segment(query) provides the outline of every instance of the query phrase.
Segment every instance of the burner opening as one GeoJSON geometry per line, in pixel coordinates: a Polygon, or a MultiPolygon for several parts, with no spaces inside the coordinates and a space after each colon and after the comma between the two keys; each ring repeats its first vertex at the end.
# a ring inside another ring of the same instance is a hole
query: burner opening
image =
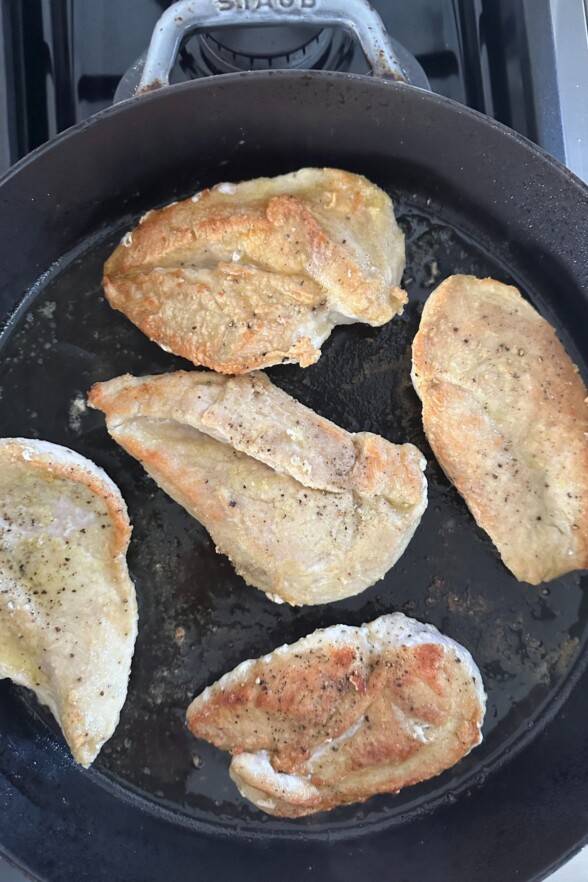
{"type": "Polygon", "coordinates": [[[187,41],[180,55],[180,64],[185,73],[191,76],[197,76],[253,70],[281,69],[313,69],[348,70],[355,43],[349,35],[337,29],[300,26],[268,26],[264,27],[240,28],[236,27],[216,30],[194,36],[187,41]]]}
{"type": "MultiPolygon", "coordinates": [[[[195,33],[186,38],[170,77],[172,84],[214,75],[280,69],[330,71],[368,75],[370,67],[358,41],[343,28],[335,27],[316,28],[305,25],[234,27],[195,33]]],[[[390,38],[400,64],[409,83],[426,89],[430,88],[426,75],[416,58],[394,39],[390,38]]],[[[145,54],[123,75],[116,90],[114,102],[132,97],[137,87],[145,54]]]]}

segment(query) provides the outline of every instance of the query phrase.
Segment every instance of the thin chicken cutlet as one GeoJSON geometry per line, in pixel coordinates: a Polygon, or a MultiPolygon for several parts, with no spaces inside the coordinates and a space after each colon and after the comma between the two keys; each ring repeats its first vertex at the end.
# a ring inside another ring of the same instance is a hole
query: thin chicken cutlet
{"type": "Polygon", "coordinates": [[[126,507],[118,489],[101,468],[71,450],[44,441],[14,438],[0,440],[0,675],[34,691],[41,702],[48,705],[62,729],[75,760],[86,767],[93,761],[106,740],[114,733],[126,695],[137,629],[137,606],[134,586],[129,576],[125,556],[131,533],[126,507]]]}
{"type": "Polygon", "coordinates": [[[107,300],[164,349],[222,373],[238,374],[284,362],[309,366],[319,358],[321,345],[335,325],[362,322],[380,326],[402,311],[407,298],[399,286],[404,266],[404,237],[395,220],[392,202],[386,193],[362,176],[335,169],[308,168],[274,178],[261,178],[237,184],[222,183],[181,202],[148,213],[134,230],[127,234],[105,265],[103,284],[107,300]]]}
{"type": "Polygon", "coordinates": [[[395,612],[360,627],[336,625],[279,648],[257,660],[247,660],[197,696],[187,710],[187,724],[193,734],[233,754],[229,772],[242,795],[264,811],[280,817],[298,817],[365,800],[376,793],[392,793],[436,775],[455,764],[480,743],[486,698],[479,671],[468,651],[433,628],[395,612]]]}
{"type": "Polygon", "coordinates": [[[441,466],[464,498],[479,525],[487,531],[507,566],[519,580],[536,584],[588,566],[588,426],[587,391],[580,375],[552,328],[514,288],[493,280],[456,275],[443,282],[428,298],[413,346],[413,384],[423,404],[423,421],[426,435],[441,466]]]}
{"type": "Polygon", "coordinates": [[[332,602],[358,593],[382,578],[404,551],[420,521],[427,503],[424,456],[411,444],[395,445],[372,433],[351,434],[323,418],[273,385],[262,372],[233,378],[195,370],[139,379],[127,375],[93,386],[88,402],[106,414],[108,432],[123,448],[138,459],[159,485],[207,528],[218,550],[226,554],[245,581],[265,592],[271,599],[296,605],[332,602]]]}

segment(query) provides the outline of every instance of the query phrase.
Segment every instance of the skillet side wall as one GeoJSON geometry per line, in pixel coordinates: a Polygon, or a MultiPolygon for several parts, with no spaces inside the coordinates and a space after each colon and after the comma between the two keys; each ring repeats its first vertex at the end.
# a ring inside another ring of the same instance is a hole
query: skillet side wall
{"type": "Polygon", "coordinates": [[[157,882],[171,878],[178,882],[217,882],[242,882],[246,875],[260,882],[299,882],[306,879],[352,882],[377,876],[389,882],[473,882],[538,882],[588,840],[587,769],[588,674],[582,676],[559,715],[514,761],[503,767],[466,798],[438,809],[435,813],[351,841],[319,842],[305,840],[302,829],[299,841],[242,837],[224,841],[206,832],[196,833],[147,813],[89,782],[80,787],[79,773],[64,755],[52,750],[43,761],[43,744],[36,743],[29,720],[11,716],[17,702],[0,700],[0,724],[3,734],[0,750],[0,842],[9,855],[23,856],[37,879],[53,882],[157,882]]]}
{"type": "Polygon", "coordinates": [[[99,230],[220,179],[271,175],[318,162],[369,173],[378,182],[397,181],[440,202],[445,218],[472,232],[520,277],[525,278],[544,304],[555,298],[568,313],[571,325],[588,318],[588,218],[586,194],[573,176],[552,160],[538,161],[541,151],[491,121],[450,101],[419,90],[349,75],[274,74],[229,76],[177,86],[107,110],[24,159],[0,184],[0,264],[3,268],[2,312],[14,307],[24,292],[62,255],[99,230]]]}
{"type": "MultiPolygon", "coordinates": [[[[472,235],[531,289],[548,316],[552,308],[578,351],[585,350],[588,318],[588,200],[585,189],[572,176],[521,139],[481,117],[439,97],[397,85],[344,75],[264,73],[191,83],[108,110],[28,157],[0,182],[0,315],[9,315],[41,274],[64,254],[107,228],[130,222],[150,208],[218,181],[276,174],[310,164],[334,165],[368,174],[376,183],[430,196],[440,217],[472,235]]],[[[204,831],[197,835],[119,799],[71,766],[65,755],[48,754],[27,720],[18,718],[17,704],[0,683],[0,843],[12,854],[24,856],[37,875],[49,879],[162,879],[172,866],[175,879],[242,878],[242,866],[255,866],[255,877],[356,879],[392,866],[397,881],[428,877],[440,882],[474,878],[481,882],[535,879],[586,836],[588,678],[586,674],[546,731],[467,799],[384,832],[366,835],[349,844],[305,841],[302,828],[299,842],[238,840],[229,847],[204,831]]]]}

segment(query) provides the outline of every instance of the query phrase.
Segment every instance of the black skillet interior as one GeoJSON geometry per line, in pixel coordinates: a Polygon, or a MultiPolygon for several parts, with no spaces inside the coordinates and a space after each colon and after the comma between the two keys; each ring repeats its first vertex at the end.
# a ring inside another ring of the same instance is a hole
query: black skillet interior
{"type": "MultiPolygon", "coordinates": [[[[151,816],[168,827],[185,828],[195,837],[209,833],[265,842],[297,840],[301,847],[389,831],[483,791],[488,773],[527,743],[563,700],[572,669],[579,670],[588,628],[586,577],[576,573],[539,588],[516,583],[437,465],[423,435],[419,404],[410,382],[410,347],[427,293],[446,276],[459,271],[515,283],[552,322],[586,377],[588,353],[579,322],[587,306],[566,283],[573,270],[562,246],[532,254],[535,218],[513,214],[528,211],[531,170],[519,164],[519,190],[504,194],[506,204],[489,211],[487,194],[475,203],[489,169],[438,178],[403,145],[390,114],[409,132],[416,119],[421,138],[436,138],[447,168],[460,161],[453,139],[418,114],[444,111],[419,93],[350,78],[326,81],[304,75],[290,92],[286,76],[257,80],[275,103],[278,92],[293,105],[310,85],[306,110],[322,102],[329,123],[316,135],[305,119],[302,134],[289,127],[285,112],[276,112],[276,128],[262,132],[235,110],[251,86],[237,76],[225,95],[218,85],[216,106],[200,91],[200,108],[210,128],[206,139],[190,117],[187,125],[201,150],[190,164],[187,151],[156,140],[159,175],[153,187],[146,168],[130,183],[96,152],[78,167],[93,173],[96,158],[110,217],[70,238],[77,246],[52,266],[1,335],[0,416],[3,436],[40,437],[71,447],[103,466],[122,489],[135,528],[128,559],[139,597],[140,626],[129,692],[118,729],[88,774],[73,768],[51,715],[23,690],[1,683],[0,718],[10,715],[11,746],[2,755],[2,774],[19,767],[19,751],[30,761],[28,743],[59,758],[57,766],[81,788],[105,789],[116,804],[151,816]],[[138,465],[108,438],[101,414],[85,409],[85,394],[93,383],[127,371],[140,375],[191,367],[151,344],[124,316],[109,309],[99,288],[103,260],[143,211],[217,182],[283,172],[305,165],[336,165],[365,174],[390,193],[406,236],[407,264],[403,283],[411,298],[404,314],[380,329],[353,326],[336,330],[313,367],[282,366],[268,371],[273,381],[309,406],[350,431],[370,430],[396,442],[412,441],[428,459],[429,506],[408,551],[382,581],[355,598],[330,605],[295,609],[274,604],[237,577],[226,559],[217,555],[205,530],[155,486],[138,465]],[[489,698],[483,744],[451,771],[406,791],[296,822],[264,816],[239,796],[227,773],[228,757],[189,735],[183,724],[186,706],[198,691],[238,663],[335,622],[358,624],[395,609],[432,624],[468,647],[481,669],[489,698]],[[113,211],[108,175],[115,175],[121,204],[113,211]],[[219,97],[231,114],[230,132],[219,118],[219,97]]],[[[134,118],[138,146],[133,161],[148,166],[141,120],[134,118]]],[[[14,854],[42,875],[48,872],[43,860],[12,846],[14,854]]],[[[465,122],[464,138],[475,129],[471,118],[446,105],[454,128],[465,122]]],[[[551,238],[571,247],[561,219],[553,216],[551,238]]],[[[71,224],[77,208],[62,204],[51,220],[71,224]]],[[[109,145],[119,162],[129,162],[129,140],[109,145]]],[[[164,120],[179,128],[160,100],[147,99],[164,120]]],[[[178,101],[189,96],[185,88],[168,95],[178,101]]],[[[559,170],[545,162],[545,181],[559,170]]],[[[510,150],[525,152],[513,137],[510,150]]]]}

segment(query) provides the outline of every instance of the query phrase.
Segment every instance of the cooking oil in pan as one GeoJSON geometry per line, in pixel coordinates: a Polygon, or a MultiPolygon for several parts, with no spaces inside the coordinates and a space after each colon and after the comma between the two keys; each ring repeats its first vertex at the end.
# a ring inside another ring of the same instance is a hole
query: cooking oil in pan
{"type": "MultiPolygon", "coordinates": [[[[404,556],[382,581],[355,598],[324,606],[297,609],[271,603],[263,594],[244,584],[224,557],[217,555],[205,530],[159,488],[107,435],[101,413],[85,409],[85,394],[93,383],[126,372],[145,374],[192,367],[151,344],[125,317],[109,308],[100,290],[101,265],[122,234],[118,231],[55,270],[16,325],[5,333],[0,368],[0,416],[4,435],[38,436],[73,448],[105,468],[123,491],[134,527],[128,562],[138,590],[140,626],[128,696],[118,728],[97,759],[93,772],[104,784],[147,800],[150,806],[172,810],[181,823],[224,825],[235,831],[317,835],[327,830],[333,836],[392,822],[482,784],[494,764],[506,758],[529,737],[570,673],[586,635],[588,607],[582,588],[587,578],[573,574],[540,588],[518,583],[502,564],[497,553],[435,461],[423,433],[418,400],[410,382],[410,346],[418,326],[422,305],[432,287],[452,272],[514,280],[464,235],[432,218],[426,207],[397,197],[395,206],[406,235],[407,263],[404,281],[410,300],[404,314],[378,329],[359,325],[335,329],[318,363],[307,369],[285,365],[268,371],[275,383],[306,404],[350,431],[372,431],[396,443],[411,441],[426,454],[430,504],[404,556]],[[432,624],[470,649],[483,674],[489,701],[483,743],[453,770],[395,796],[384,796],[296,822],[266,817],[241,798],[228,776],[229,757],[207,744],[195,741],[184,726],[185,710],[195,694],[237,664],[333,623],[359,624],[396,609],[432,624]]],[[[60,737],[51,715],[23,691],[23,703],[60,737]]]]}

